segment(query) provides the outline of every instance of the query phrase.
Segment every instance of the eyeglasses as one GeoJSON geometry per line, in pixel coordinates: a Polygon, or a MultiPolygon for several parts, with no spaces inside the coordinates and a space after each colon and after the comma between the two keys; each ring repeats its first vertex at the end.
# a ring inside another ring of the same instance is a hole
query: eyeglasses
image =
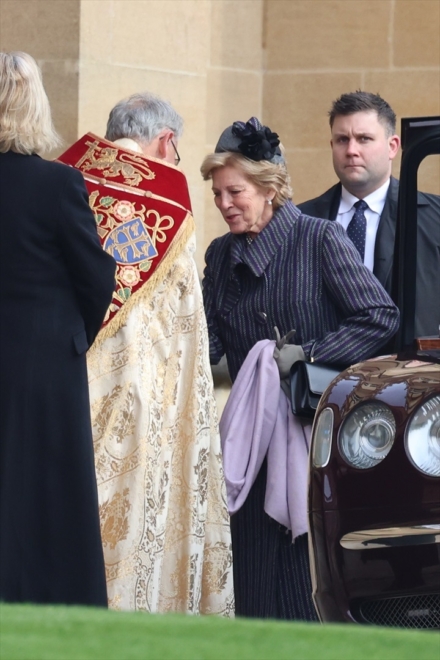
{"type": "Polygon", "coordinates": [[[170,140],[175,152],[175,166],[178,166],[181,160],[180,156],[174,143],[173,140],[170,140]]]}

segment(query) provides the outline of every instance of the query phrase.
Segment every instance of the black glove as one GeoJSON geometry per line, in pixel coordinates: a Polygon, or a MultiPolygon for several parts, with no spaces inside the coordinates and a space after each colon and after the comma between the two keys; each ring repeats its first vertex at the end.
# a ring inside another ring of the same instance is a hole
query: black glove
{"type": "Polygon", "coordinates": [[[276,338],[276,346],[274,350],[273,356],[277,364],[279,371],[281,380],[288,378],[292,364],[299,360],[305,361],[306,359],[305,353],[300,345],[288,344],[289,339],[295,334],[295,330],[289,331],[285,336],[281,337],[278,329],[275,325],[274,329],[276,338]]]}

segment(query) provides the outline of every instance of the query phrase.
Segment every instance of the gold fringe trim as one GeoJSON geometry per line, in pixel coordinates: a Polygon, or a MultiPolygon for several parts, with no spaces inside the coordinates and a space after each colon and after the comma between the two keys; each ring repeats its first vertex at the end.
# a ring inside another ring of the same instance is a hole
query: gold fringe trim
{"type": "Polygon", "coordinates": [[[163,280],[166,271],[170,268],[172,264],[180,255],[186,246],[189,240],[195,231],[195,223],[191,214],[188,212],[186,217],[159,265],[149,279],[143,284],[141,288],[134,292],[127,301],[106,326],[101,329],[94,342],[93,346],[99,346],[107,339],[115,335],[120,328],[124,325],[133,306],[141,300],[147,299],[154,293],[159,281],[163,280]]]}

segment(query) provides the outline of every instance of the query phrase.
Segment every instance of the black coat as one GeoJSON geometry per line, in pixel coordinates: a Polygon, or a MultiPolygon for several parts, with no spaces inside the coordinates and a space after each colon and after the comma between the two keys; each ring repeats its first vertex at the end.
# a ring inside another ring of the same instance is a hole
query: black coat
{"type": "Polygon", "coordinates": [[[10,152],[0,155],[0,351],[0,453],[0,601],[106,605],[106,586],[100,533],[87,378],[86,351],[98,332],[114,288],[115,262],[101,248],[83,179],[80,173],[66,166],[39,158],[10,152]]]}
{"type": "MultiPolygon", "coordinates": [[[[440,196],[418,192],[418,225],[416,321],[415,330],[417,336],[438,335],[440,318],[440,196]]],[[[382,212],[376,236],[374,266],[373,272],[388,293],[392,294],[392,283],[394,246],[396,229],[399,182],[392,176],[385,204],[382,212]]],[[[338,212],[341,194],[341,185],[340,183],[327,190],[323,195],[298,205],[303,213],[317,217],[335,220],[338,212]]]]}

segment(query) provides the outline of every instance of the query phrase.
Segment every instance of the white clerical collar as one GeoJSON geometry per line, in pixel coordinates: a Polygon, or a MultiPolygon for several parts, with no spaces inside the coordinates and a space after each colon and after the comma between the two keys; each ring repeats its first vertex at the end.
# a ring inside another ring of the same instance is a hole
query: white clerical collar
{"type": "Polygon", "coordinates": [[[128,149],[139,153],[143,153],[141,148],[139,144],[130,138],[119,138],[121,139],[114,140],[113,143],[124,149],[128,149]]]}
{"type": "MultiPolygon", "coordinates": [[[[388,190],[390,183],[390,178],[383,185],[364,198],[364,200],[368,205],[369,209],[380,215],[384,207],[388,190]]],[[[342,186],[341,196],[341,200],[338,213],[340,214],[345,213],[352,209],[354,205],[359,199],[346,190],[344,186],[342,186]]]]}

